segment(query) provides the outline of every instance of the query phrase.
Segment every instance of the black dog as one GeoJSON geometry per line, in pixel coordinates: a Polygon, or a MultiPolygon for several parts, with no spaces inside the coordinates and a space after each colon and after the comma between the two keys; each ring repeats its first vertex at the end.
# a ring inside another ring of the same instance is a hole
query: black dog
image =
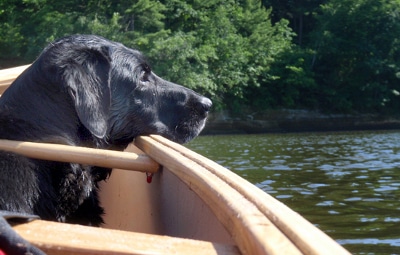
{"type": "MultiPolygon", "coordinates": [[[[141,53],[115,42],[93,35],[75,35],[58,40],[50,44],[30,67],[18,77],[0,98],[0,138],[5,139],[55,143],[118,150],[123,150],[137,135],[159,134],[179,143],[184,143],[197,136],[204,126],[210,108],[212,104],[209,99],[181,86],[164,80],[154,74],[141,53]]],[[[0,151],[0,210],[18,212],[37,215],[46,220],[98,226],[102,223],[103,210],[99,205],[97,193],[97,183],[107,178],[111,171],[110,169],[80,165],[39,160],[24,157],[16,154],[0,151]]]]}

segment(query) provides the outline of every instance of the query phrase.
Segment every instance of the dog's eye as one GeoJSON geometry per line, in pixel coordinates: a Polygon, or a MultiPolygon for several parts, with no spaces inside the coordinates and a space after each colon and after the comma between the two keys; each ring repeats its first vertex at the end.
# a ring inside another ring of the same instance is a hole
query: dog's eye
{"type": "Polygon", "coordinates": [[[149,77],[150,73],[145,71],[142,71],[141,74],[140,81],[143,82],[147,82],[149,81],[149,77]]]}
{"type": "Polygon", "coordinates": [[[151,73],[151,69],[150,68],[147,64],[143,64],[142,66],[141,77],[141,81],[143,82],[147,82],[149,81],[149,77],[151,73]]]}
{"type": "Polygon", "coordinates": [[[145,72],[150,73],[151,71],[151,69],[149,65],[147,64],[143,64],[142,67],[145,72]]]}

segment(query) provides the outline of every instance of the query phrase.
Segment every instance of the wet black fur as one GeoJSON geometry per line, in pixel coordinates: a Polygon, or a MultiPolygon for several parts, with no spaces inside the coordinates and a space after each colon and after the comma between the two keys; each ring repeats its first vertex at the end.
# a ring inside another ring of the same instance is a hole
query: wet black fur
{"type": "MultiPolygon", "coordinates": [[[[186,142],[198,135],[203,127],[211,104],[210,100],[188,89],[164,80],[155,75],[140,52],[126,47],[121,44],[93,35],[75,35],[58,40],[50,44],[27,70],[23,72],[5,93],[0,98],[0,139],[6,139],[64,144],[118,150],[123,150],[137,135],[159,134],[180,143],[186,142]]],[[[112,170],[103,168],[73,164],[38,160],[24,157],[16,154],[0,151],[0,210],[19,212],[38,215],[41,219],[98,226],[102,223],[103,208],[99,205],[97,192],[98,182],[107,178],[112,170]]]]}

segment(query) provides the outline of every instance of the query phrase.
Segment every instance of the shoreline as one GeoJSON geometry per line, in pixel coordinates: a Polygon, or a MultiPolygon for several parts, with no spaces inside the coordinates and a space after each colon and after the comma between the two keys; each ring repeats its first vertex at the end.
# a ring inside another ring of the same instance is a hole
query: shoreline
{"type": "Polygon", "coordinates": [[[232,116],[226,112],[222,112],[212,113],[201,135],[245,134],[278,133],[307,132],[347,131],[378,130],[391,130],[400,129],[400,117],[374,115],[370,114],[357,115],[343,114],[324,114],[302,110],[269,110],[262,113],[244,114],[240,116],[232,116]]]}

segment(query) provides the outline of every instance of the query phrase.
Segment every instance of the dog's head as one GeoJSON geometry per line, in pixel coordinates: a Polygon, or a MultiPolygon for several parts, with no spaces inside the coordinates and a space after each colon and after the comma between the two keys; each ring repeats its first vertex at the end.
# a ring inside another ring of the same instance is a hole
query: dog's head
{"type": "Polygon", "coordinates": [[[187,142],[197,136],[203,128],[212,103],[210,99],[206,98],[187,88],[162,79],[153,73],[148,63],[140,52],[126,47],[121,44],[94,35],[75,35],[58,40],[48,46],[42,53],[34,65],[39,65],[42,73],[53,73],[53,84],[61,83],[64,90],[71,98],[80,121],[93,135],[112,144],[128,144],[136,135],[159,134],[179,143],[187,142]]]}

